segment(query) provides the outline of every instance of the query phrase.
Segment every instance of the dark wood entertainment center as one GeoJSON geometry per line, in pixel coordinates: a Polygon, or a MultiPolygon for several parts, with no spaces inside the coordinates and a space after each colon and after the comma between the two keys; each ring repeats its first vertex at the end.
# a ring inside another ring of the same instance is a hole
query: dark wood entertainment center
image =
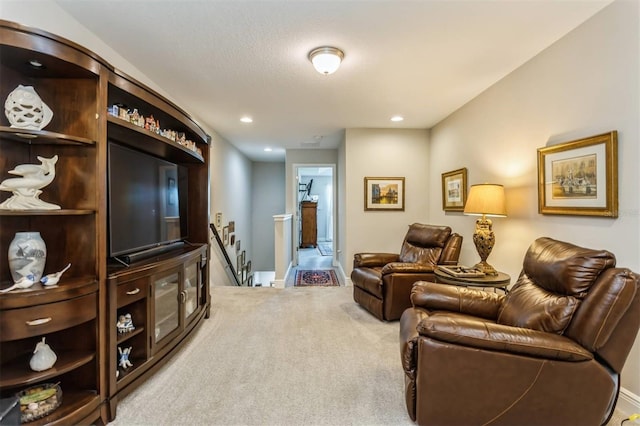
{"type": "MultiPolygon", "coordinates": [[[[0,120],[0,181],[11,176],[7,172],[22,164],[38,164],[38,156],[48,158],[58,154],[55,180],[43,189],[42,199],[61,206],[61,210],[0,210],[0,275],[0,289],[8,288],[12,283],[6,253],[16,232],[39,232],[47,245],[46,274],[61,270],[68,263],[73,264],[56,286],[46,287],[38,283],[28,288],[0,293],[0,397],[6,398],[32,386],[58,382],[63,394],[61,406],[30,425],[107,423],[116,417],[117,402],[153,374],[175,353],[209,314],[211,303],[209,289],[209,136],[187,113],[164,97],[116,69],[96,54],[68,40],[43,31],[0,20],[0,99],[4,100],[19,85],[32,86],[54,113],[51,122],[40,131],[13,128],[3,114],[0,120]],[[148,255],[126,266],[109,258],[107,165],[109,140],[186,167],[188,183],[187,206],[188,239],[148,255]],[[135,109],[144,116],[152,116],[163,128],[175,131],[181,137],[174,139],[132,123],[107,111],[114,105],[135,109]],[[44,337],[58,357],[54,367],[38,372],[30,370],[29,361],[35,346],[44,337]],[[115,323],[129,313],[134,327],[125,331],[118,329],[115,323]],[[119,351],[130,349],[131,366],[119,367],[119,351]]],[[[0,203],[10,197],[10,192],[0,191],[0,203]]]]}

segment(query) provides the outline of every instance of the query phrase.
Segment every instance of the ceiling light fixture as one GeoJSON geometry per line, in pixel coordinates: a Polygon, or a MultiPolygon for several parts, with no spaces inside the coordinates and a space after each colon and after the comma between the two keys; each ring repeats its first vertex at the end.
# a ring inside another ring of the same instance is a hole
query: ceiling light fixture
{"type": "Polygon", "coordinates": [[[391,121],[394,122],[400,122],[404,120],[405,119],[401,116],[398,115],[391,117],[391,121]]]}
{"type": "Polygon", "coordinates": [[[322,74],[327,75],[334,73],[339,67],[344,56],[344,52],[337,48],[328,46],[322,46],[324,47],[319,47],[309,52],[308,57],[317,71],[322,74]]]}
{"type": "Polygon", "coordinates": [[[244,123],[252,123],[253,121],[254,120],[250,117],[246,116],[243,117],[239,120],[244,123]]]}
{"type": "Polygon", "coordinates": [[[271,152],[272,150],[273,149],[269,147],[265,147],[264,150],[266,152],[271,152]]]}

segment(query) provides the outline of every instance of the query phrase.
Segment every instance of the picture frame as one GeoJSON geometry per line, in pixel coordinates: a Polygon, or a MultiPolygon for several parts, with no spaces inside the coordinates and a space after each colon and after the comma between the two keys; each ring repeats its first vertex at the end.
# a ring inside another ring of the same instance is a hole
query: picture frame
{"type": "Polygon", "coordinates": [[[442,174],[442,209],[445,211],[453,211],[462,212],[466,203],[467,195],[467,168],[461,168],[456,170],[450,171],[442,174]]]}
{"type": "Polygon", "coordinates": [[[618,167],[617,130],[606,133],[538,149],[538,210],[540,214],[574,215],[591,216],[618,217],[618,167]]]}
{"type": "Polygon", "coordinates": [[[243,258],[242,254],[238,254],[236,258],[236,273],[240,275],[244,267],[243,258]]]}
{"type": "Polygon", "coordinates": [[[230,221],[228,222],[229,232],[232,233],[230,232],[235,232],[235,221],[230,221]]]}
{"type": "Polygon", "coordinates": [[[237,253],[239,253],[241,248],[241,240],[237,239],[235,242],[235,248],[237,253]]]}
{"type": "Polygon", "coordinates": [[[228,226],[224,226],[222,230],[223,238],[223,243],[224,245],[228,245],[229,241],[229,231],[228,226]]]}
{"type": "Polygon", "coordinates": [[[250,273],[251,272],[252,264],[251,260],[247,260],[249,261],[246,261],[245,265],[247,270],[247,273],[250,273]]]}
{"type": "Polygon", "coordinates": [[[235,244],[235,238],[236,238],[235,234],[230,234],[229,239],[229,245],[234,246],[235,244]]]}
{"type": "Polygon", "coordinates": [[[364,195],[365,193],[364,208],[365,211],[404,211],[405,207],[405,177],[364,177],[364,195]]]}

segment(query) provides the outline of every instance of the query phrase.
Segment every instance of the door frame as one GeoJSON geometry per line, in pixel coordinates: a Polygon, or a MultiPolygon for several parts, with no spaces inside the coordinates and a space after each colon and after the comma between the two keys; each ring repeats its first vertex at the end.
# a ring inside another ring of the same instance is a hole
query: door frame
{"type": "Polygon", "coordinates": [[[296,163],[292,165],[293,167],[293,185],[291,185],[293,191],[293,195],[292,199],[294,204],[293,215],[293,233],[292,240],[293,246],[292,267],[298,266],[299,260],[298,258],[300,225],[300,215],[298,201],[298,189],[299,169],[310,168],[331,168],[331,208],[332,260],[331,262],[334,267],[337,263],[336,236],[337,228],[336,224],[337,210],[336,172],[336,164],[332,163],[296,163]]]}

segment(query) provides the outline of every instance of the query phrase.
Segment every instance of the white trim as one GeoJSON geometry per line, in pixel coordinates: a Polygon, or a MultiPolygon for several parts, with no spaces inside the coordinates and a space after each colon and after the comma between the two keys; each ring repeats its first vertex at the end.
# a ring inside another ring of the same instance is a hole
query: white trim
{"type": "Polygon", "coordinates": [[[630,391],[621,387],[616,407],[616,411],[622,412],[625,416],[629,416],[635,413],[640,413],[640,396],[636,395],[630,391]]]}

